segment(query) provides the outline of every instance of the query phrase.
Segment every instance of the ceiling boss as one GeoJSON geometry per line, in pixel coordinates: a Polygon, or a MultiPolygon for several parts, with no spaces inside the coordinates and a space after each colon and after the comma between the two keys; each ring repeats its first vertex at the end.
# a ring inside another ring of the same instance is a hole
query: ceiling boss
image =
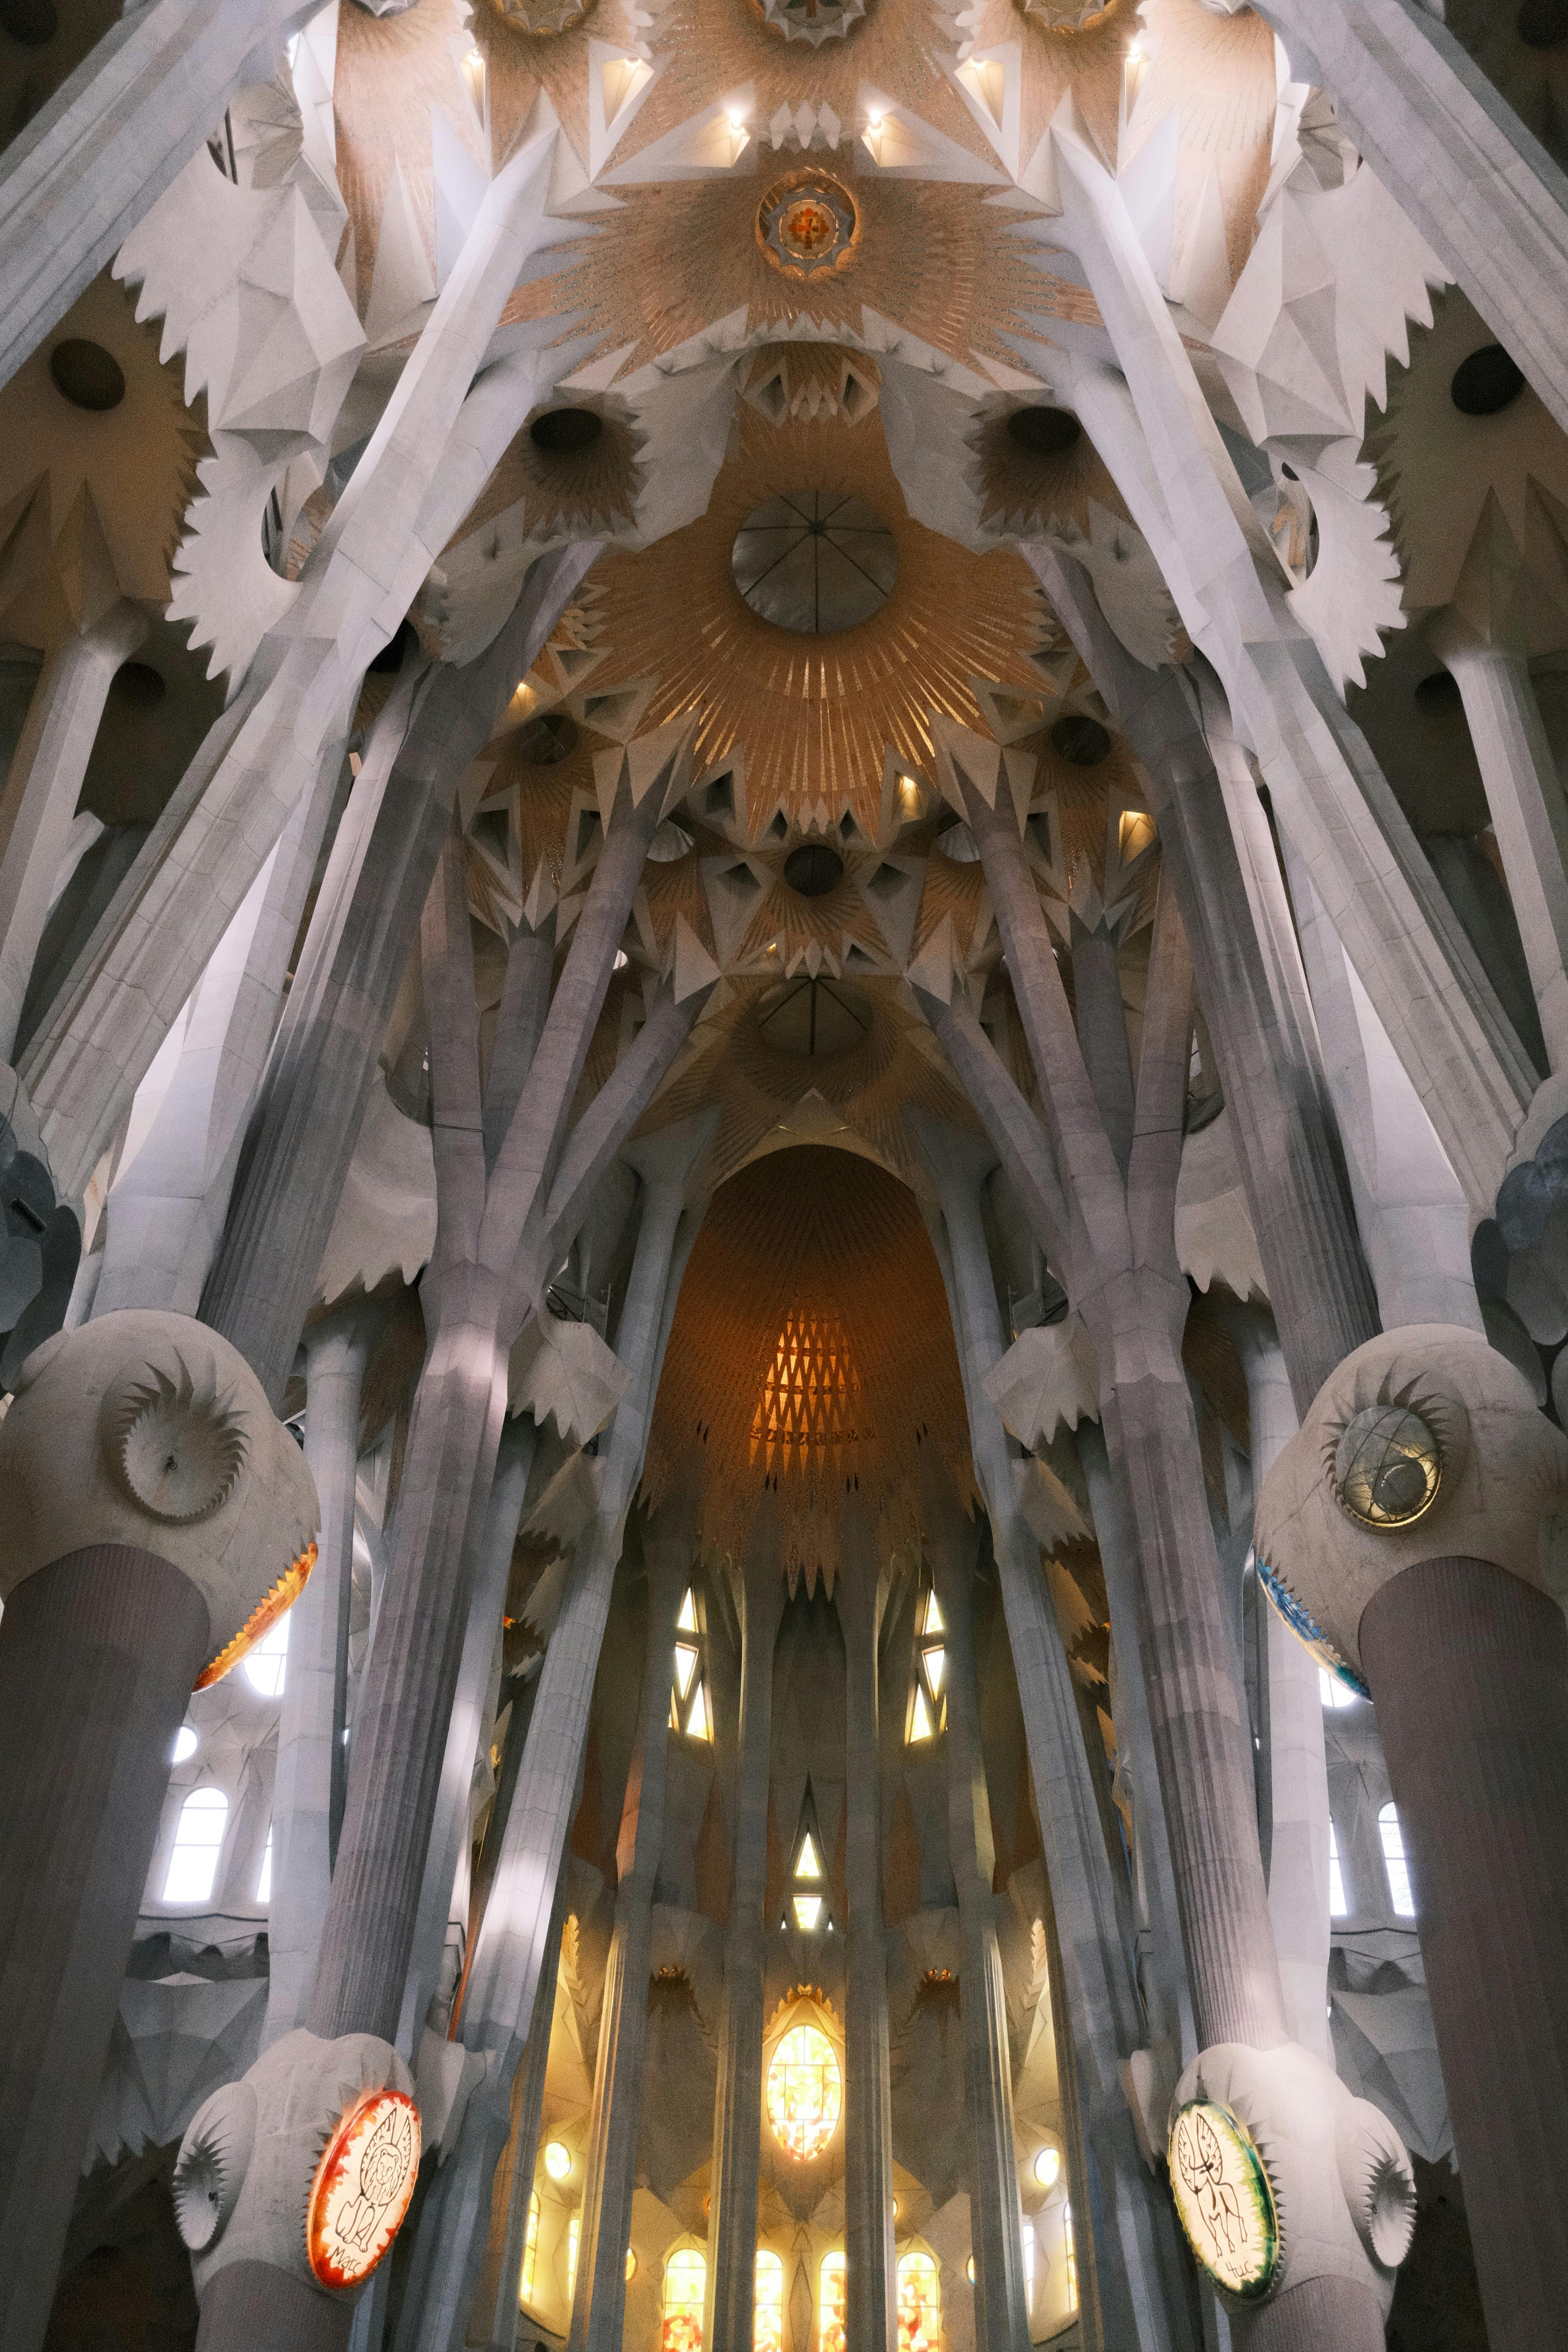
{"type": "Polygon", "coordinates": [[[853,264],[862,234],[858,206],[847,188],[826,173],[806,169],[776,181],[763,198],[756,217],[756,239],[771,264],[787,276],[809,280],[844,270],[853,264]]]}

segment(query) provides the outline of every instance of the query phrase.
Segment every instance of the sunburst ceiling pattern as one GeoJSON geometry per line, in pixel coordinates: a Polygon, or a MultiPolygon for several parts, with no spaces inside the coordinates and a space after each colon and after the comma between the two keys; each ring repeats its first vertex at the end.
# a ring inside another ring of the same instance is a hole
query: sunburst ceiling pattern
{"type": "Polygon", "coordinates": [[[777,1481],[791,1575],[837,1572],[839,1520],[847,1485],[856,1481],[879,1519],[888,1548],[907,1546],[918,1527],[920,1445],[936,1444],[965,1496],[973,1492],[963,1391],[941,1274],[911,1193],[884,1171],[837,1151],[795,1150],[773,1155],[744,1171],[717,1192],[686,1271],[657,1402],[643,1490],[655,1504],[694,1443],[703,1446],[702,1538],[731,1557],[741,1551],[766,1478],[777,1481]]]}

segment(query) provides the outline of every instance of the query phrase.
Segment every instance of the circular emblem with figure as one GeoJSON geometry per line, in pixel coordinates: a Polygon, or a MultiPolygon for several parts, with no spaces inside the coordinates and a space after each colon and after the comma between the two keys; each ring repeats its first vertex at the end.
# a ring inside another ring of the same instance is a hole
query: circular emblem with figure
{"type": "Polygon", "coordinates": [[[398,2090],[372,2091],[347,2112],[327,2142],[313,2179],[307,2211],[307,2252],[312,2273],[325,2286],[355,2286],[374,2269],[391,2244],[406,2212],[417,2175],[421,2147],[420,2121],[414,2100],[398,2090]]]}
{"type": "Polygon", "coordinates": [[[1171,2182],[1179,2217],[1194,2255],[1218,2286],[1242,2301],[1259,2300],[1272,2286],[1279,2257],[1278,2215],[1268,2175],[1247,2126],[1224,2105],[1200,2099],[1180,2108],[1171,2132],[1168,2153],[1171,2182]]]}

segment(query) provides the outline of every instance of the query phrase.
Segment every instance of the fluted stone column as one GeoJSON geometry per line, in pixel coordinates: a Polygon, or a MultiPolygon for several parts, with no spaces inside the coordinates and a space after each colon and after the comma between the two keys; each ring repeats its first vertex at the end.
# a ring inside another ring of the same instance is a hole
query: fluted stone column
{"type": "Polygon", "coordinates": [[[1468,1329],[1431,1325],[1395,1331],[1359,1349],[1329,1380],[1266,1482],[1256,1525],[1258,1553],[1342,1655],[1363,1670],[1374,1702],[1409,1861],[1426,1971],[1490,2343],[1496,2352],[1519,2352],[1563,2342],[1563,2282],[1568,2268],[1568,1631],[1563,1622],[1564,1581],[1543,1536],[1543,1523],[1568,1506],[1568,1440],[1538,1411],[1524,1378],[1468,1329]],[[1358,1450],[1358,1431],[1387,1426],[1391,1399],[1399,1400],[1398,1458],[1358,1450]]]}
{"type": "Polygon", "coordinates": [[[305,1459],[316,1481],[321,1517],[317,1566],[289,1618],[289,1654],[279,1727],[273,1806],[272,1892],[268,1916],[269,1987],[262,2048],[304,2023],[328,1896],[346,1780],[344,1730],[361,1384],[384,1310],[359,1299],[315,1326],[306,1335],[305,1459]]]}
{"type": "Polygon", "coordinates": [[[108,1318],[38,1349],[0,1428],[0,1486],[8,1535],[0,1559],[0,2340],[6,2352],[34,2352],[44,2336],[80,2164],[168,1782],[170,1748],[198,1673],[239,1633],[270,1586],[306,1553],[317,1516],[310,1475],[241,1359],[185,1318],[141,1312],[108,1318]]]}
{"type": "Polygon", "coordinates": [[[723,2000],[719,2041],[703,2341],[706,2352],[750,2352],[752,2338],[762,2098],[765,1917],[773,1659],[784,1601],[779,1505],[766,1489],[754,1514],[739,1575],[742,1665],[731,1909],[725,1937],[723,2000]]]}
{"type": "Polygon", "coordinates": [[[685,1262],[700,1221],[700,1208],[685,1205],[694,1169],[712,1137],[713,1118],[704,1114],[630,1147],[626,1155],[645,1183],[641,1219],[616,1344],[632,1377],[595,1465],[579,1456],[561,1507],[578,1512],[572,1579],[548,1649],[497,1867],[468,1974],[459,2030],[464,2045],[485,2061],[486,2073],[468,2103],[458,2140],[434,2180],[420,2222],[397,2336],[398,2352],[457,2352],[484,2260],[496,2168],[510,2136],[510,2089],[535,2017],[555,1891],[582,1774],[594,1683],[627,1514],[641,1470],[658,1374],[685,1262]]]}
{"type": "MultiPolygon", "coordinates": [[[[1005,2004],[992,1893],[995,1854],[980,1733],[973,1634],[973,1602],[977,1533],[964,1526],[952,1497],[942,1497],[933,1479],[925,1483],[926,1545],[947,1638],[946,1675],[950,1856],[958,1896],[963,1955],[960,1982],[966,2099],[971,2145],[971,2223],[975,2268],[975,2338],[984,2352],[1028,2352],[1029,2316],[1022,2253],[1021,2214],[1013,2133],[1012,2080],[1005,2004]]],[[[1098,2316],[1097,2300],[1080,2264],[1080,2305],[1098,2316]]]]}
{"type": "Polygon", "coordinates": [[[846,1652],[846,1875],[847,1890],[845,2147],[847,2337],[868,2352],[891,2352],[897,2339],[892,2210],[890,2082],[886,1942],[883,1924],[879,1724],[879,1642],[885,1592],[872,1517],[862,1495],[856,1489],[846,1498],[841,1534],[841,1571],[834,1591],[846,1652]]]}
{"type": "Polygon", "coordinates": [[[617,1848],[616,1911],[600,2014],[597,2063],[580,2225],[578,2264],[568,2341],[569,2352],[620,2352],[625,2315],[626,2263],[637,2171],[654,1903],[664,1834],[669,1703],[677,1617],[691,1568],[700,1465],[649,1528],[643,1542],[647,1580],[647,1645],[640,1713],[617,1848]]]}
{"type": "Polygon", "coordinates": [[[563,1931],[565,1918],[565,1870],[560,1874],[541,1965],[538,1991],[523,2057],[513,2079],[510,2136],[504,2158],[496,2169],[489,2230],[479,2281],[468,2315],[466,2342],[488,2352],[515,2352],[529,2207],[533,2189],[563,1931]]]}
{"type": "Polygon", "coordinates": [[[19,1018],[109,690],[117,671],[147,635],[148,618],[138,607],[121,599],[84,632],[68,631],[44,664],[29,703],[26,718],[0,794],[0,1063],[14,1059],[19,1018]]]}

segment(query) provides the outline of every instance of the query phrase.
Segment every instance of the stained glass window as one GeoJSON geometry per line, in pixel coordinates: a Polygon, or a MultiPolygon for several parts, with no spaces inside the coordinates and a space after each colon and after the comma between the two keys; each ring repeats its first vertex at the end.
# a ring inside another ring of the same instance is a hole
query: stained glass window
{"type": "Polygon", "coordinates": [[[909,1745],[928,1739],[946,1727],[945,1680],[946,1676],[945,1625],[934,1591],[927,1592],[918,1607],[919,1643],[906,1737],[909,1745]]]}
{"type": "Polygon", "coordinates": [[[581,2227],[580,2216],[574,2214],[570,2220],[568,2229],[568,2242],[566,2294],[569,2304],[574,2298],[579,2252],[581,2227]]]}
{"type": "Polygon", "coordinates": [[[781,2257],[763,2248],[756,2255],[752,2352],[783,2352],[784,2297],[784,2268],[781,2257]]]}
{"type": "Polygon", "coordinates": [[[804,2160],[816,2155],[830,2142],[839,2119],[842,2088],[839,2064],[830,2042],[816,2027],[804,2025],[794,2028],[781,2039],[769,2069],[766,2089],[768,2119],[776,2139],[790,2156],[804,2160]]]}
{"type": "Polygon", "coordinates": [[[247,1655],[244,1662],[244,1673],[254,1690],[262,1696],[275,1699],[282,1695],[286,1680],[289,1620],[286,1612],[247,1655]]]}
{"type": "Polygon", "coordinates": [[[1026,2290],[1026,2307],[1032,2311],[1034,2292],[1036,2252],[1036,2236],[1033,2223],[1026,2217],[1021,2222],[1021,2235],[1026,2290]]]}
{"type": "Polygon", "coordinates": [[[531,2303],[534,2293],[540,2218],[540,2200],[536,2190],[531,2194],[526,2225],[524,2251],[520,2281],[520,2305],[526,2305],[531,2303]]]}
{"type": "Polygon", "coordinates": [[[170,1902],[205,1902],[211,1897],[224,1841],[228,1807],[226,1799],[219,1790],[209,1786],[198,1789],[184,1800],[163,1888],[163,1900],[170,1902]]]}
{"type": "Polygon", "coordinates": [[[900,2259],[897,2269],[899,2352],[937,2352],[941,2326],[941,2299],[937,2266],[931,2254],[913,2249],[900,2259]]]}
{"type": "Polygon", "coordinates": [[[1331,1919],[1342,1919],[1348,1916],[1349,1908],[1335,1828],[1331,1817],[1329,1827],[1329,1907],[1331,1919]]]}
{"type": "Polygon", "coordinates": [[[821,2264],[819,2300],[819,2352],[847,2352],[847,2268],[845,2253],[839,2250],[826,2254],[821,2264]]]}
{"type": "Polygon", "coordinates": [[[1411,1917],[1416,1916],[1416,1906],[1405,1853],[1402,1829],[1394,1802],[1389,1802],[1381,1809],[1378,1817],[1379,1831],[1393,1906],[1397,1916],[1411,1917]]]}
{"type": "Polygon", "coordinates": [[[664,2282],[661,2352],[701,2352],[707,2262],[700,2251],[687,2246],[672,2253],[666,2267],[664,2282]]]}
{"type": "Polygon", "coordinates": [[[693,1738],[710,1741],[713,1738],[711,1710],[707,1696],[701,1663],[701,1634],[694,1591],[687,1588],[678,1616],[668,1727],[693,1738]]]}
{"type": "Polygon", "coordinates": [[[1069,2309],[1077,2310],[1079,2300],[1078,2273],[1071,2203],[1064,2203],[1063,2210],[1064,2249],[1067,2277],[1068,2301],[1069,2309]]]}

